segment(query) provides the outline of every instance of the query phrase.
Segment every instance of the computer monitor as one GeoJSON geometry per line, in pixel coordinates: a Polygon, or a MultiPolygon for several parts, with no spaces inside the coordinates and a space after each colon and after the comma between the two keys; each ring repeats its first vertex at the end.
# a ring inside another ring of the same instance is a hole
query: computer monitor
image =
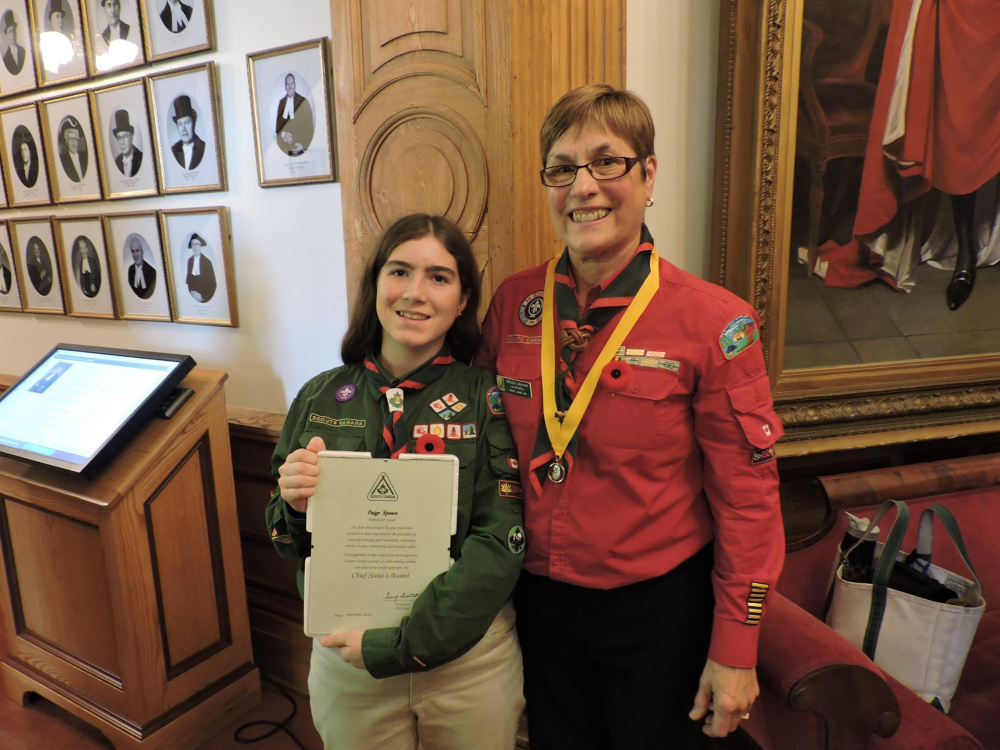
{"type": "Polygon", "coordinates": [[[0,397],[0,454],[92,478],[112,460],[161,405],[196,363],[190,356],[184,355],[61,344],[51,351],[0,397]]]}

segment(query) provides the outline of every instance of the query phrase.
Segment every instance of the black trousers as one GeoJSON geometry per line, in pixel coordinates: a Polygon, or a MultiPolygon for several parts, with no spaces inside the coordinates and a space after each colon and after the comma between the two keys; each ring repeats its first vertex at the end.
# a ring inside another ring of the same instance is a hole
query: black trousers
{"type": "Polygon", "coordinates": [[[711,585],[714,547],[711,543],[675,569],[657,578],[610,590],[586,589],[523,572],[515,592],[518,632],[523,654],[529,734],[532,750],[662,750],[716,747],[701,731],[704,722],[688,719],[707,654],[713,621],[714,598],[711,585]]]}

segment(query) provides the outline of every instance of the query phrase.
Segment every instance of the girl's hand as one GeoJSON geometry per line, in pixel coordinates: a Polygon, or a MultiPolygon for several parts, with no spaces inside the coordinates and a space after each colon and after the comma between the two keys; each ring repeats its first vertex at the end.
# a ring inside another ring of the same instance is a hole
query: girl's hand
{"type": "Polygon", "coordinates": [[[305,513],[309,497],[315,494],[315,489],[320,471],[318,464],[318,453],[326,449],[324,440],[318,436],[314,436],[305,448],[298,449],[289,454],[279,469],[278,483],[282,499],[298,512],[305,513]]]}
{"type": "Polygon", "coordinates": [[[365,630],[351,630],[325,636],[320,640],[323,647],[338,648],[344,661],[359,669],[365,669],[362,651],[362,640],[365,630]]]}

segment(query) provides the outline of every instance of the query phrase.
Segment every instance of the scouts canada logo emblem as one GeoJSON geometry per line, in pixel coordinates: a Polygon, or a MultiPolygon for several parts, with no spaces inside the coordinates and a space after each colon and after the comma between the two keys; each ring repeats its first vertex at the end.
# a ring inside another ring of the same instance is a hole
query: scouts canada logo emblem
{"type": "Polygon", "coordinates": [[[516,555],[521,553],[524,549],[525,545],[525,537],[523,527],[515,525],[508,531],[507,538],[507,545],[510,552],[516,555]]]}
{"type": "Polygon", "coordinates": [[[541,316],[543,308],[543,291],[539,290],[531,294],[521,303],[519,311],[519,318],[522,324],[529,327],[534,326],[541,322],[541,316]]]}

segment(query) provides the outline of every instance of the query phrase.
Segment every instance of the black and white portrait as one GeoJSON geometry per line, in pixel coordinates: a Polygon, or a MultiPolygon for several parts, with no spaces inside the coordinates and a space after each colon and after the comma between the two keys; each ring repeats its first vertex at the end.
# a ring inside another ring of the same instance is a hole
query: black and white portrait
{"type": "Polygon", "coordinates": [[[105,181],[105,198],[113,199],[157,194],[157,171],[150,133],[145,84],[141,79],[89,92],[93,106],[95,127],[100,123],[100,141],[101,173],[105,181]]]}
{"type": "Polygon", "coordinates": [[[39,155],[37,145],[30,131],[24,125],[20,125],[15,128],[11,145],[11,162],[14,172],[24,187],[33,188],[37,183],[39,168],[39,155]]]}
{"type": "Polygon", "coordinates": [[[178,34],[186,30],[191,22],[194,9],[192,5],[182,2],[182,0],[162,0],[162,8],[159,15],[160,20],[164,28],[172,34],[178,34]]]}
{"type": "Polygon", "coordinates": [[[176,162],[185,170],[194,170],[200,165],[205,153],[206,143],[197,133],[197,126],[198,114],[194,107],[190,96],[184,94],[177,97],[172,104],[173,114],[171,118],[177,129],[178,138],[171,146],[171,151],[176,162]]]}
{"type": "Polygon", "coordinates": [[[18,18],[13,10],[5,10],[0,18],[0,32],[2,30],[4,50],[2,54],[2,61],[7,71],[12,75],[17,75],[21,73],[27,58],[27,48],[18,42],[19,28],[18,18]]]}
{"type": "Polygon", "coordinates": [[[6,249],[3,245],[0,245],[0,295],[8,295],[12,288],[13,279],[12,264],[6,249]]]}
{"type": "Polygon", "coordinates": [[[85,297],[92,298],[98,294],[102,287],[102,273],[97,251],[90,239],[84,235],[79,235],[73,240],[70,259],[74,278],[78,287],[85,297]]]}
{"type": "Polygon", "coordinates": [[[150,254],[149,246],[145,239],[138,233],[133,233],[126,238],[124,250],[128,264],[127,277],[129,291],[137,297],[144,300],[150,298],[155,290],[157,277],[157,271],[147,256],[150,254]]]}
{"type": "Polygon", "coordinates": [[[115,165],[120,173],[127,177],[133,177],[138,174],[141,168],[144,155],[143,151],[139,149],[136,143],[136,130],[132,122],[132,117],[127,109],[117,109],[114,113],[111,125],[111,134],[115,140],[112,149],[117,145],[117,154],[114,160],[115,165]]]}
{"type": "Polygon", "coordinates": [[[102,72],[142,62],[142,45],[137,0],[87,0],[91,41],[91,51],[95,70],[102,72]]]}
{"type": "Polygon", "coordinates": [[[149,62],[153,62],[214,49],[213,18],[212,0],[138,0],[141,6],[146,45],[146,57],[149,62]]]}
{"type": "Polygon", "coordinates": [[[72,182],[79,183],[86,177],[89,164],[89,157],[83,127],[79,120],[72,116],[66,116],[59,125],[58,147],[60,163],[65,174],[72,182]]]}
{"type": "Polygon", "coordinates": [[[315,125],[312,107],[308,98],[297,90],[302,88],[302,77],[288,71],[283,78],[283,86],[285,94],[277,103],[274,135],[278,146],[282,151],[290,156],[299,156],[305,153],[312,141],[315,125]]]}
{"type": "Polygon", "coordinates": [[[230,326],[238,325],[232,268],[232,258],[229,244],[228,213],[223,207],[188,210],[168,210],[160,212],[164,245],[168,248],[174,320],[178,322],[230,326]]]}
{"type": "Polygon", "coordinates": [[[51,253],[41,239],[36,236],[31,236],[28,240],[25,253],[25,258],[28,278],[37,293],[42,296],[48,296],[52,290],[53,284],[53,266],[51,253]]]}
{"type": "Polygon", "coordinates": [[[78,79],[86,76],[87,71],[81,27],[81,11],[80,0],[37,0],[33,5],[35,12],[35,27],[38,32],[37,43],[40,54],[41,67],[39,71],[42,85],[78,79]]]}

